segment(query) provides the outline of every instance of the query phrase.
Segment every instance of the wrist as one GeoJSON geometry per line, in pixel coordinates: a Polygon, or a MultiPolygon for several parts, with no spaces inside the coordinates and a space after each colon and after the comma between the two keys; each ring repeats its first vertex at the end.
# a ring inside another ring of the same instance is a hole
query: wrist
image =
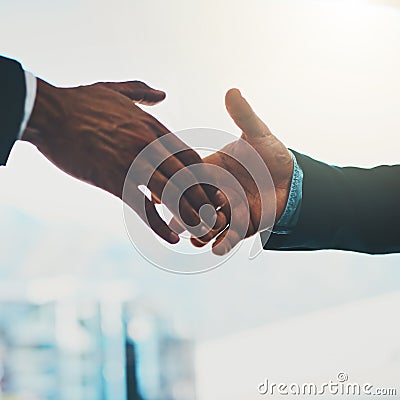
{"type": "Polygon", "coordinates": [[[276,210],[275,223],[277,223],[280,219],[284,213],[287,207],[289,200],[292,187],[294,172],[294,160],[292,154],[290,154],[291,159],[290,160],[291,164],[286,173],[287,177],[283,181],[279,183],[279,187],[276,187],[276,210]]]}
{"type": "Polygon", "coordinates": [[[61,89],[54,86],[38,78],[37,81],[37,85],[36,96],[33,109],[26,128],[22,134],[21,139],[37,145],[44,141],[47,135],[55,130],[63,122],[65,112],[62,102],[61,89]]]}

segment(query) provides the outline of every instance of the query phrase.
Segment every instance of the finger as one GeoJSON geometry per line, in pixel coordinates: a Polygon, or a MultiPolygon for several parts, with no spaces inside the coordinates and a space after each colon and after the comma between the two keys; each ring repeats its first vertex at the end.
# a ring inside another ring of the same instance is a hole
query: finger
{"type": "Polygon", "coordinates": [[[149,226],[156,234],[169,243],[172,244],[178,243],[180,239],[178,235],[170,229],[163,219],[161,218],[156,209],[154,204],[133,184],[129,187],[129,195],[124,199],[128,206],[129,206],[134,210],[147,226],[149,226]]]}
{"type": "Polygon", "coordinates": [[[156,233],[163,239],[172,244],[178,243],[180,239],[178,234],[172,231],[168,226],[165,221],[161,218],[156,209],[154,204],[149,200],[145,197],[145,208],[148,224],[152,230],[156,233]]]}
{"type": "MultiPolygon", "coordinates": [[[[222,205],[220,206],[217,212],[217,219],[215,224],[211,232],[210,237],[212,236],[212,239],[223,231],[226,228],[230,221],[231,215],[231,209],[230,204],[228,199],[222,191],[218,189],[217,194],[217,202],[222,205]]],[[[202,247],[208,243],[211,239],[207,240],[209,238],[200,237],[196,237],[192,236],[190,240],[192,244],[196,247],[202,247]]],[[[170,222],[169,226],[172,228],[170,222]]]]}
{"type": "Polygon", "coordinates": [[[177,233],[178,235],[184,232],[186,229],[179,221],[177,218],[173,217],[168,225],[170,229],[177,233]]]}
{"type": "MultiPolygon", "coordinates": [[[[228,200],[224,193],[219,189],[219,182],[221,182],[221,177],[219,176],[221,172],[216,166],[219,167],[218,161],[212,161],[213,155],[216,156],[218,152],[210,156],[204,158],[202,164],[202,182],[209,182],[207,183],[203,183],[202,186],[205,191],[210,199],[212,199],[212,203],[218,211],[224,207],[228,201],[228,200]]],[[[225,214],[227,220],[229,220],[229,215],[225,214]]]]}
{"type": "MultiPolygon", "coordinates": [[[[221,212],[217,212],[217,219],[215,224],[210,233],[207,237],[199,237],[191,236],[190,240],[192,244],[196,247],[203,247],[223,231],[227,227],[227,223],[225,215],[221,212]]],[[[176,232],[177,232],[174,228],[178,228],[177,224],[175,221],[171,221],[169,225],[170,228],[176,232]]]]}
{"type": "Polygon", "coordinates": [[[235,231],[228,228],[227,230],[223,232],[223,237],[221,240],[217,240],[221,237],[218,237],[216,241],[213,245],[212,247],[212,251],[214,254],[222,256],[226,254],[234,248],[243,238],[235,231]],[[224,233],[227,232],[226,234],[224,233]]]}
{"type": "MultiPolygon", "coordinates": [[[[215,221],[202,221],[201,227],[195,228],[201,222],[198,215],[201,206],[211,203],[201,186],[192,172],[188,169],[175,157],[168,152],[162,144],[165,139],[163,140],[151,142],[151,149],[146,154],[146,163],[136,167],[135,180],[138,185],[142,184],[149,187],[150,190],[157,197],[156,202],[161,201],[167,205],[171,212],[186,224],[195,227],[189,231],[200,236],[205,235],[211,228],[215,221]],[[168,181],[172,198],[168,199],[168,205],[163,198],[162,193],[168,181]],[[179,199],[181,197],[179,207],[181,211],[172,209],[172,207],[177,208],[173,200],[179,199]],[[176,179],[170,180],[177,172],[180,172],[176,179]],[[205,228],[201,232],[199,228],[205,228]],[[151,185],[149,186],[149,180],[151,180],[151,185]],[[153,173],[157,170],[157,174],[153,173]]],[[[174,136],[169,133],[168,137],[174,136]]]]}
{"type": "Polygon", "coordinates": [[[183,194],[177,203],[175,196],[179,195],[181,192],[179,188],[175,186],[173,182],[168,182],[168,178],[157,170],[153,174],[148,183],[148,187],[151,191],[153,196],[157,198],[158,202],[163,202],[175,217],[182,225],[186,224],[188,231],[197,236],[201,237],[205,237],[209,240],[211,240],[212,236],[211,228],[203,221],[201,219],[199,215],[185,197],[183,194]],[[164,188],[167,183],[170,185],[168,196],[163,192],[164,188]],[[173,199],[169,195],[170,193],[174,195],[173,199]]]}
{"type": "Polygon", "coordinates": [[[213,244],[212,249],[213,253],[217,255],[225,255],[230,251],[239,243],[246,237],[251,233],[254,232],[254,228],[251,219],[248,214],[248,208],[246,202],[241,202],[234,207],[232,219],[233,217],[234,219],[228,228],[223,232],[224,234],[219,236],[213,244]],[[246,231],[242,230],[242,225],[244,221],[248,221],[248,225],[246,231]]]}
{"type": "MultiPolygon", "coordinates": [[[[209,198],[210,198],[212,203],[217,210],[221,209],[223,206],[227,201],[227,199],[223,192],[213,185],[207,184],[202,184],[202,186],[208,197],[209,198]]],[[[206,173],[208,172],[204,169],[202,173],[206,173]]],[[[212,173],[212,169],[210,172],[212,173]]]]}
{"type": "MultiPolygon", "coordinates": [[[[227,228],[225,216],[221,213],[217,214],[222,218],[218,220],[217,221],[215,226],[212,230],[212,239],[213,239],[227,228]]],[[[197,237],[191,236],[190,240],[192,244],[196,247],[202,247],[209,243],[211,240],[207,238],[202,237],[198,238],[197,237]]]]}
{"type": "Polygon", "coordinates": [[[153,203],[157,204],[161,204],[161,203],[152,193],[151,195],[151,199],[153,203]]]}
{"type": "Polygon", "coordinates": [[[226,107],[228,112],[235,123],[245,134],[246,138],[251,142],[252,139],[257,139],[270,136],[272,135],[269,129],[259,117],[255,113],[247,101],[242,96],[238,89],[231,89],[226,93],[225,100],[226,107]]]}
{"type": "Polygon", "coordinates": [[[191,241],[192,245],[198,248],[204,247],[208,242],[206,242],[202,241],[197,238],[193,236],[190,239],[190,243],[191,241]]]}
{"type": "Polygon", "coordinates": [[[245,238],[239,234],[239,233],[230,227],[224,231],[221,235],[217,237],[216,241],[212,244],[212,251],[214,254],[223,256],[229,252],[238,244],[245,238]]]}
{"type": "Polygon", "coordinates": [[[220,232],[224,229],[225,229],[228,223],[228,219],[227,221],[225,214],[221,211],[218,211],[217,213],[217,217],[216,222],[213,228],[213,230],[220,232]]]}
{"type": "MultiPolygon", "coordinates": [[[[221,255],[225,254],[223,250],[224,250],[223,243],[228,233],[229,228],[228,228],[220,234],[212,245],[212,252],[217,255],[221,255]]],[[[196,245],[193,241],[191,242],[195,245],[196,245]]],[[[199,246],[200,245],[196,246],[199,247],[199,246]]]]}
{"type": "Polygon", "coordinates": [[[229,202],[225,195],[222,192],[221,200],[223,195],[224,199],[225,198],[222,203],[220,210],[224,215],[227,222],[228,223],[230,222],[231,216],[231,207],[229,202]]]}
{"type": "Polygon", "coordinates": [[[164,91],[153,89],[143,82],[139,81],[129,81],[125,82],[109,82],[101,83],[101,85],[124,95],[136,103],[140,103],[146,105],[153,105],[158,103],[165,99],[166,95],[164,91]]]}
{"type": "Polygon", "coordinates": [[[218,211],[217,214],[216,221],[209,234],[209,235],[201,237],[195,238],[196,237],[192,237],[205,244],[206,244],[216,237],[219,234],[227,227],[227,221],[226,217],[223,213],[222,211],[218,211]]]}
{"type": "MultiPolygon", "coordinates": [[[[179,172],[179,174],[173,180],[174,185],[178,188],[176,193],[182,193],[184,198],[194,209],[198,213],[201,207],[206,204],[213,204],[212,200],[207,195],[202,185],[198,184],[198,177],[195,175],[196,171],[191,170],[174,155],[171,156],[169,151],[159,143],[154,143],[154,150],[152,157],[149,161],[156,168],[167,178],[169,179],[179,172]],[[160,160],[163,160],[160,164],[160,160]]],[[[213,221],[204,221],[210,229],[213,224],[213,221]]]]}
{"type": "Polygon", "coordinates": [[[228,228],[219,235],[215,241],[212,246],[212,252],[215,254],[219,255],[223,255],[222,249],[222,245],[221,244],[225,239],[228,233],[229,228],[228,228]],[[217,250],[217,254],[216,252],[217,250]]]}
{"type": "Polygon", "coordinates": [[[168,182],[168,180],[170,179],[158,170],[155,170],[148,181],[147,186],[150,190],[158,203],[165,204],[176,217],[180,219],[184,219],[184,222],[191,226],[197,226],[200,222],[200,218],[196,211],[187,201],[183,196],[180,196],[181,192],[175,185],[173,182],[168,182]],[[170,189],[167,194],[163,191],[167,183],[169,184],[170,189]],[[177,201],[176,197],[180,197],[179,201],[177,201]],[[180,213],[178,207],[181,208],[181,215],[180,213]]]}
{"type": "MultiPolygon", "coordinates": [[[[158,137],[168,135],[168,138],[163,140],[163,146],[172,154],[186,166],[198,164],[199,166],[195,174],[200,181],[205,181],[209,180],[209,175],[206,171],[201,158],[197,152],[192,149],[181,140],[177,136],[173,134],[162,124],[156,120],[154,122],[154,130],[158,137]]],[[[217,189],[212,185],[202,184],[203,189],[209,199],[209,204],[213,204],[216,208],[219,204],[217,203],[216,196],[217,189]]]]}

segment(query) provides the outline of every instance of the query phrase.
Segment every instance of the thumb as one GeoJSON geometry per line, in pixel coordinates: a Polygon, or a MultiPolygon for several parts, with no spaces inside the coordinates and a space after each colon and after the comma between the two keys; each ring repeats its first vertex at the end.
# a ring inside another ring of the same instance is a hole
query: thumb
{"type": "Polygon", "coordinates": [[[165,99],[166,93],[160,90],[153,89],[143,82],[139,81],[128,81],[124,82],[112,82],[100,83],[101,86],[108,88],[117,92],[127,97],[136,103],[140,103],[146,105],[153,105],[158,103],[165,99]]]}
{"type": "Polygon", "coordinates": [[[235,123],[243,132],[246,139],[250,142],[254,139],[264,138],[272,135],[269,129],[265,124],[255,113],[247,101],[242,96],[238,89],[231,89],[226,93],[225,100],[226,109],[235,123]]]}

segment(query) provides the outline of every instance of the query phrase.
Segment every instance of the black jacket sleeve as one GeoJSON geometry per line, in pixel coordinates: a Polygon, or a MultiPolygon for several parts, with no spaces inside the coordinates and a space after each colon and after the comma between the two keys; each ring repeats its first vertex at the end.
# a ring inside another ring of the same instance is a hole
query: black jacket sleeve
{"type": "Polygon", "coordinates": [[[348,250],[358,252],[373,254],[380,254],[400,252],[400,165],[392,166],[381,166],[370,169],[365,169],[350,167],[341,168],[325,164],[298,153],[294,152],[298,162],[304,173],[303,184],[303,198],[298,222],[290,234],[272,234],[264,248],[278,250],[307,250],[330,249],[348,250]]]}
{"type": "Polygon", "coordinates": [[[26,93],[25,79],[24,72],[21,66],[18,62],[0,56],[0,165],[5,165],[12,147],[17,138],[21,123],[23,119],[26,93]]]}

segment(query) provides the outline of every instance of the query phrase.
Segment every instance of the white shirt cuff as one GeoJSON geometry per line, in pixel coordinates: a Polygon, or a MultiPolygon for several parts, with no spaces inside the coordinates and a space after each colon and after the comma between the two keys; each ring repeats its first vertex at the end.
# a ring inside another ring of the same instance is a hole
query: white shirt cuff
{"type": "Polygon", "coordinates": [[[24,71],[25,75],[26,89],[26,93],[24,111],[24,116],[20,126],[19,134],[18,135],[18,139],[21,139],[22,135],[25,130],[27,125],[33,109],[36,96],[37,80],[35,76],[29,72],[24,71]]]}

